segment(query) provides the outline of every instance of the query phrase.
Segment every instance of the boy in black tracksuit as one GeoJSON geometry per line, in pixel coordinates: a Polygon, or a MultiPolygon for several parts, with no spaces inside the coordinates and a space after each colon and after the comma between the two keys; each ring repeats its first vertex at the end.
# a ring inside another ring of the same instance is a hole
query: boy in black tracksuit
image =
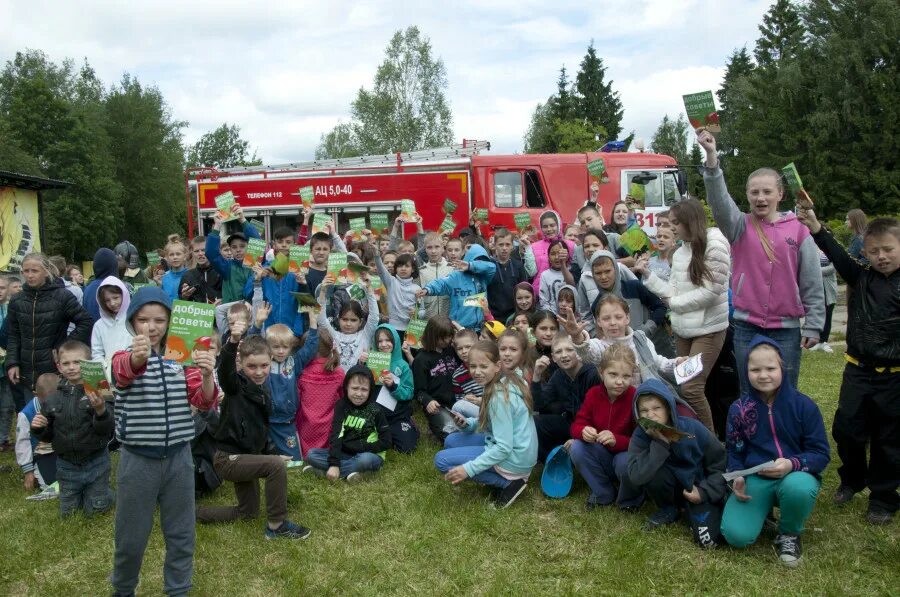
{"type": "Polygon", "coordinates": [[[258,478],[266,478],[267,524],[263,535],[268,539],[276,538],[305,539],[311,533],[308,529],[287,520],[287,458],[277,455],[269,439],[269,420],[272,410],[272,402],[266,382],[271,362],[271,354],[265,339],[260,336],[250,336],[240,341],[246,328],[243,321],[238,321],[231,327],[231,336],[223,346],[217,368],[219,382],[224,393],[218,423],[211,432],[216,444],[214,468],[220,479],[233,481],[238,502],[237,506],[202,506],[197,509],[197,521],[203,523],[231,521],[240,518],[254,518],[258,516],[260,503],[258,478]],[[240,349],[241,373],[236,368],[239,341],[240,349]]]}
{"type": "Polygon", "coordinates": [[[494,232],[494,256],[492,260],[496,265],[496,273],[488,285],[487,291],[488,303],[492,316],[502,323],[506,324],[508,319],[513,315],[516,309],[515,298],[515,288],[517,284],[529,280],[524,268],[522,261],[513,255],[513,238],[511,233],[508,229],[501,227],[494,232]]]}
{"type": "Polygon", "coordinates": [[[60,487],[60,514],[67,516],[82,508],[87,515],[109,510],[113,500],[109,482],[111,466],[107,445],[113,436],[114,424],[111,405],[98,395],[86,396],[81,381],[80,360],[91,356],[87,346],[79,342],[67,342],[58,349],[57,364],[62,378],[55,393],[49,395],[40,413],[31,421],[31,433],[40,441],[52,443],[57,459],[57,477],[60,487]]]}
{"type": "Polygon", "coordinates": [[[817,245],[831,261],[839,274],[847,282],[849,299],[848,310],[846,364],[832,432],[842,464],[839,469],[840,485],[833,498],[836,505],[843,505],[866,486],[870,489],[867,519],[874,524],[889,524],[900,505],[897,489],[900,482],[900,267],[900,223],[894,218],[877,218],[870,222],[862,239],[871,263],[866,268],[849,256],[847,252],[817,220],[811,210],[807,212],[801,209],[798,217],[808,226],[817,245]],[[866,463],[866,443],[871,451],[866,463]]]}
{"type": "Polygon", "coordinates": [[[371,370],[363,365],[356,365],[347,372],[343,385],[343,396],[335,405],[328,449],[316,448],[308,450],[306,458],[310,468],[326,471],[326,475],[330,480],[345,479],[350,482],[360,479],[360,473],[378,470],[383,466],[386,452],[392,445],[390,428],[384,411],[375,401],[376,386],[371,370]]]}

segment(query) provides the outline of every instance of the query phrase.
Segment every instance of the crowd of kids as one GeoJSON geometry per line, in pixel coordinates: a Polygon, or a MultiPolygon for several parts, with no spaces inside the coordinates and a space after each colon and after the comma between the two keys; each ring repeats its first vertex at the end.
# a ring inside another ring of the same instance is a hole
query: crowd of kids
{"type": "Polygon", "coordinates": [[[831,457],[822,415],[814,399],[797,391],[801,348],[814,348],[826,324],[822,269],[830,264],[850,287],[846,366],[832,431],[841,463],[834,503],[844,504],[868,487],[868,521],[889,524],[898,508],[900,469],[900,223],[891,219],[874,219],[860,234],[862,262],[849,254],[817,220],[808,195],[798,197],[795,213],[777,211],[785,193],[779,173],[766,168],[750,174],[745,188],[751,212],[739,212],[719,170],[714,137],[700,130],[707,197],[718,227],[708,227],[702,203],[688,198],[660,216],[654,252],[627,252],[620,238],[629,227],[627,203],[616,204],[608,227],[598,206],[588,201],[568,227],[552,210],[541,214],[536,226],[515,232],[498,226],[487,239],[474,219],[459,233],[424,231],[418,215],[403,214],[384,234],[356,229],[341,238],[332,222],[311,226],[312,211],[305,208],[301,229],[275,229],[263,257],[246,259],[248,242],[261,236],[236,204],[230,221],[218,214],[207,238],[169,238],[156,263],[142,272],[136,248],[128,242],[95,253],[93,280],[84,288],[72,271],[38,253],[25,257],[21,280],[0,277],[0,344],[6,349],[0,420],[8,436],[13,402],[17,413],[15,451],[30,497],[58,497],[61,515],[115,511],[115,558],[111,580],[116,594],[133,595],[157,509],[166,546],[164,580],[166,593],[183,594],[191,585],[195,525],[259,517],[261,479],[265,480],[265,538],[306,539],[311,531],[288,518],[288,471],[352,483],[377,473],[393,456],[416,451],[421,435],[414,413],[420,408],[429,433],[442,447],[433,460],[445,481],[486,484],[496,507],[507,508],[524,492],[539,461],[547,474],[558,455],[568,458],[589,489],[587,507],[636,512],[648,500],[654,509],[643,525],[648,530],[685,520],[699,545],[748,546],[773,524],[779,560],[791,567],[801,561],[801,536],[831,457]],[[166,358],[165,344],[175,299],[215,305],[215,329],[208,347],[195,346],[190,367],[166,358]],[[738,396],[719,391],[715,376],[722,358],[734,358],[741,390],[738,396]],[[82,362],[102,361],[111,388],[84,388],[82,362]],[[235,506],[214,506],[196,500],[226,480],[234,486],[235,506]],[[703,366],[679,384],[675,372],[698,357],[703,366]],[[119,452],[115,494],[110,484],[111,450],[119,452]],[[306,245],[309,261],[294,268],[295,247],[306,245]],[[403,222],[418,228],[414,243],[402,238],[403,222]]]}

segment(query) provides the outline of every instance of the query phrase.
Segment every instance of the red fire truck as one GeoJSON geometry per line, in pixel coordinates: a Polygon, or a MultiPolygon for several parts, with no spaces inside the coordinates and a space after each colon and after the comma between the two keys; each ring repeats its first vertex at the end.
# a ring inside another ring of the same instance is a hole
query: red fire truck
{"type": "Polygon", "coordinates": [[[285,225],[297,228],[300,223],[300,187],[313,186],[315,211],[329,211],[341,232],[348,228],[348,219],[386,211],[391,219],[400,214],[400,200],[412,198],[427,230],[437,230],[444,218],[442,208],[447,198],[459,206],[453,216],[458,230],[468,225],[473,209],[487,208],[489,224],[481,229],[486,236],[494,226],[515,227],[514,214],[527,210],[536,226],[541,212],[551,209],[558,211],[566,224],[575,220],[577,211],[594,192],[607,222],[611,222],[612,206],[639,186],[646,206],[635,214],[641,226],[652,236],[656,230],[655,215],[680,199],[686,185],[674,159],[665,155],[603,151],[594,153],[564,154],[482,155],[491,148],[489,142],[466,140],[462,144],[440,149],[376,156],[224,169],[193,169],[186,172],[189,230],[203,234],[209,227],[217,196],[231,190],[247,216],[264,222],[267,239],[275,228],[285,225]],[[602,157],[606,171],[602,183],[591,177],[586,164],[602,157]]]}

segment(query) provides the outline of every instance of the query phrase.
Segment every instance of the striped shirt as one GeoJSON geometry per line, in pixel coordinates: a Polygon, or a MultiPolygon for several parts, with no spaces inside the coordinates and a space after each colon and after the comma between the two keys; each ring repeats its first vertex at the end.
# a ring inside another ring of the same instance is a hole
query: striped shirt
{"type": "Polygon", "coordinates": [[[483,397],[483,387],[474,381],[466,365],[462,364],[455,369],[452,375],[452,380],[454,392],[457,399],[462,399],[467,395],[471,394],[479,397],[483,397]]]}

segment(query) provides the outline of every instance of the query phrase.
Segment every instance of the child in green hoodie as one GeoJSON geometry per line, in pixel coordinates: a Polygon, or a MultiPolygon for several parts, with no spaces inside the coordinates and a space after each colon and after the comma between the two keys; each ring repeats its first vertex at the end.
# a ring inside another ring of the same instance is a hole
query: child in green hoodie
{"type": "Polygon", "coordinates": [[[414,394],[414,387],[412,371],[403,356],[400,338],[396,329],[388,324],[382,324],[375,330],[374,343],[378,351],[391,354],[390,372],[392,378],[375,387],[379,392],[376,400],[386,416],[390,429],[394,449],[402,453],[410,453],[415,450],[420,433],[412,421],[412,398],[414,394]]]}

